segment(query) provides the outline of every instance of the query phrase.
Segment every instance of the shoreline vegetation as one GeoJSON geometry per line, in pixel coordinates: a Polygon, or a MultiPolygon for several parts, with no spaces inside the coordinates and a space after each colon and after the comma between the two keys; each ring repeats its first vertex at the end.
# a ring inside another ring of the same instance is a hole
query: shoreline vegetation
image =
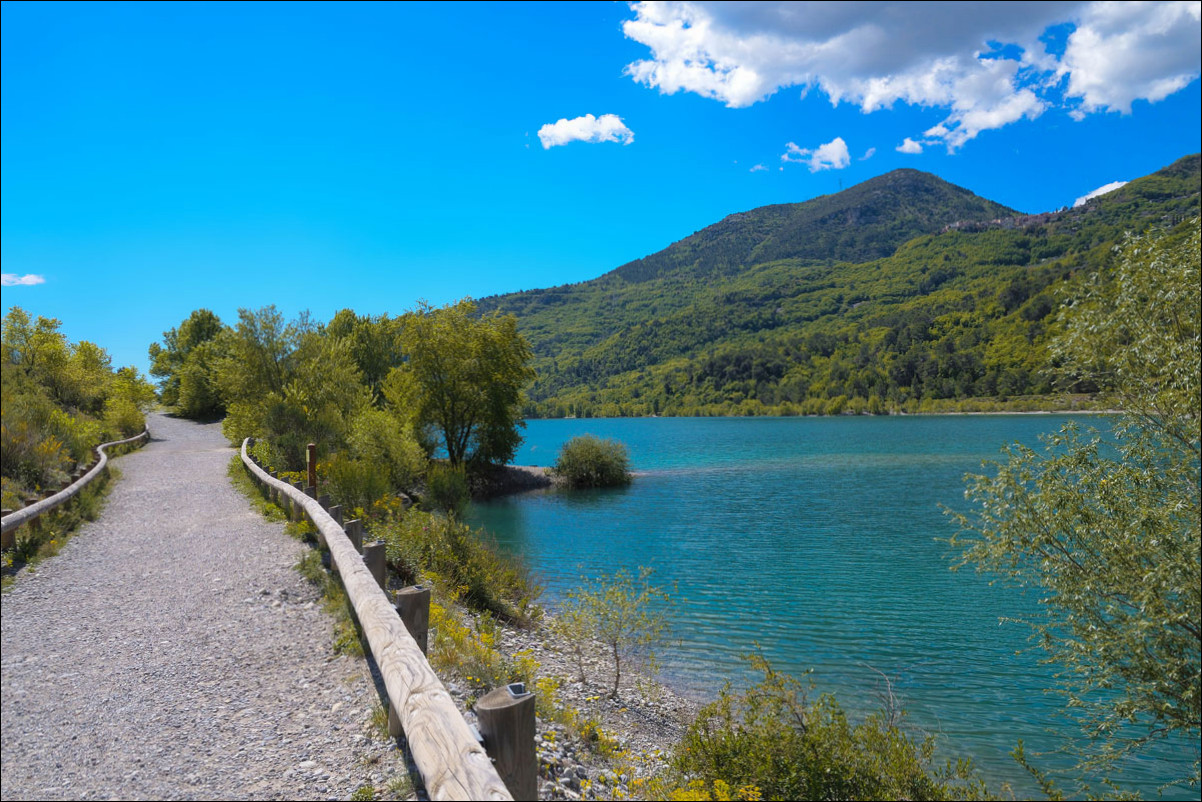
{"type": "Polygon", "coordinates": [[[1090,413],[1111,414],[1118,413],[1109,400],[1092,394],[1047,394],[1003,399],[989,397],[913,400],[897,405],[883,405],[878,399],[838,398],[816,405],[785,404],[768,406],[755,401],[730,402],[685,410],[670,410],[642,414],[617,407],[604,406],[595,411],[586,408],[581,414],[547,415],[530,415],[525,419],[534,420],[626,418],[753,417],[832,417],[865,415],[880,416],[978,414],[1023,414],[1090,413]]]}

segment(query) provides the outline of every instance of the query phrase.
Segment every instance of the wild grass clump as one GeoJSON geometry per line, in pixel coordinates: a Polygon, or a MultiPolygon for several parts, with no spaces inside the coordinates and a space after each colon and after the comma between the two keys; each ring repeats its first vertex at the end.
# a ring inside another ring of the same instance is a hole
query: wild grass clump
{"type": "Polygon", "coordinates": [[[632,482],[626,447],[620,442],[587,434],[570,439],[561,449],[551,473],[565,486],[573,488],[591,488],[624,486],[632,482]]]}
{"type": "Polygon", "coordinates": [[[425,574],[432,573],[444,578],[447,585],[455,589],[460,600],[471,609],[490,613],[515,622],[529,620],[541,589],[520,562],[511,557],[501,555],[482,530],[475,531],[452,518],[415,509],[410,509],[387,519],[376,522],[372,528],[373,535],[385,542],[387,560],[391,570],[407,583],[419,582],[425,574]]]}

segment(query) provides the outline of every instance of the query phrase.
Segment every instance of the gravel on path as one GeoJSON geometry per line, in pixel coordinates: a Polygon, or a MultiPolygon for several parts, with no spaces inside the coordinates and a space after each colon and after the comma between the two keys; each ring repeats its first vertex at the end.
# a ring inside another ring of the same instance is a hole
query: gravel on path
{"type": "Polygon", "coordinates": [[[316,590],[293,569],[306,546],[285,534],[283,524],[265,521],[229,483],[226,469],[233,454],[217,424],[203,425],[154,414],[150,418],[151,443],[116,462],[122,472],[99,519],[84,525],[56,556],[20,576],[2,601],[0,653],[0,795],[4,799],[344,799],[365,784],[382,791],[391,780],[408,776],[403,754],[370,720],[379,698],[365,661],[333,653],[331,620],[321,607],[316,590]]]}

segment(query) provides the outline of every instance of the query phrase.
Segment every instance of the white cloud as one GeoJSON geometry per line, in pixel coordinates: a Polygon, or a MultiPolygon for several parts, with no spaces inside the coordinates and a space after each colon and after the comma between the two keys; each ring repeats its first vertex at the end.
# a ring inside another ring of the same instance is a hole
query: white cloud
{"type": "Polygon", "coordinates": [[[29,286],[41,284],[45,282],[45,278],[41,275],[29,274],[22,276],[10,273],[2,273],[0,276],[0,286],[29,286]]]}
{"type": "Polygon", "coordinates": [[[766,171],[767,167],[762,164],[757,164],[751,167],[749,171],[752,172],[766,171]]]}
{"type": "Polygon", "coordinates": [[[876,148],[874,147],[870,147],[859,160],[862,161],[870,159],[874,154],[875,156],[876,148]]]}
{"type": "Polygon", "coordinates": [[[787,151],[781,156],[781,161],[787,163],[806,163],[811,173],[828,169],[842,169],[850,165],[850,153],[844,140],[840,136],[835,139],[814,149],[802,148],[792,142],[786,144],[787,151]]]}
{"type": "Polygon", "coordinates": [[[1094,3],[1086,11],[1068,40],[1065,54],[1059,66],[1058,75],[1069,75],[1067,95],[1081,99],[1081,113],[1112,109],[1129,114],[1133,100],[1143,99],[1155,102],[1185,87],[1199,74],[1199,52],[1202,47],[1202,2],[1169,2],[1165,3],[1094,3]]]}
{"type": "Polygon", "coordinates": [[[1068,105],[1080,114],[1105,109],[1129,111],[1132,99],[1159,100],[1190,83],[1200,72],[1199,23],[1202,1],[1170,3],[1045,2],[1040,4],[952,2],[727,3],[697,2],[632,3],[635,18],[623,23],[626,36],[649,47],[650,57],[627,65],[626,72],[635,80],[669,95],[682,90],[719,100],[731,107],[747,107],[788,86],[821,91],[834,103],[856,104],[866,113],[903,103],[947,109],[947,117],[926,135],[954,150],[984,131],[1038,116],[1050,107],[1068,105]],[[1075,25],[1062,59],[1049,54],[1038,38],[1051,26],[1064,23],[1075,25]]]}
{"type": "Polygon", "coordinates": [[[594,142],[621,142],[629,145],[633,140],[634,134],[616,114],[605,114],[598,118],[591,114],[569,120],[562,118],[553,124],[549,123],[542,126],[537,134],[544,149],[574,141],[594,142]]]}
{"type": "Polygon", "coordinates": [[[1115,181],[1104,185],[1078,198],[1073,205],[1074,208],[1081,206],[1093,198],[1109,193],[1123,186],[1129,182],[1126,181],[1115,181]]]}
{"type": "Polygon", "coordinates": [[[919,154],[923,152],[923,145],[909,137],[906,137],[901,145],[894,149],[898,152],[906,154],[919,154]]]}

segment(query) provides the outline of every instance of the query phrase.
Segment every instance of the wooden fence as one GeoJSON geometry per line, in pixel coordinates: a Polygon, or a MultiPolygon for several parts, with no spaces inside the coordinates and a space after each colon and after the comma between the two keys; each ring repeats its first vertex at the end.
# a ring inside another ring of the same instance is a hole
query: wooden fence
{"type": "Polygon", "coordinates": [[[5,550],[13,547],[15,539],[15,530],[22,525],[36,522],[38,518],[70,500],[80,493],[85,487],[101,475],[107,466],[108,458],[105,449],[116,446],[142,442],[149,439],[148,428],[141,433],[129,438],[102,444],[96,447],[97,461],[85,473],[64,489],[25,507],[4,515],[0,520],[0,533],[4,537],[0,546],[5,550]]]}
{"type": "Polygon", "coordinates": [[[391,707],[406,735],[415,762],[432,800],[509,800],[513,798],[476,735],[472,731],[383,590],[342,526],[317,499],[264,471],[248,453],[249,438],[242,444],[241,459],[254,480],[274,497],[304,512],[318,530],[320,538],[329,549],[332,563],[339,574],[383,678],[391,707]]]}

